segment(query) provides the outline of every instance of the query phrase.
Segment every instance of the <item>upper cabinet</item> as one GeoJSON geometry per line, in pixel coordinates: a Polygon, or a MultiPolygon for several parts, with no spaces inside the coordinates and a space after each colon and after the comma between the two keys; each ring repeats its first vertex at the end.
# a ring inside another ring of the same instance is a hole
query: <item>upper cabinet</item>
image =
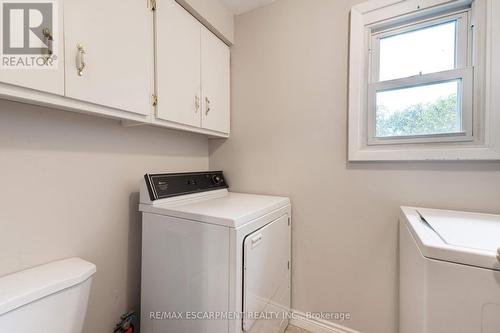
{"type": "Polygon", "coordinates": [[[158,101],[156,115],[161,121],[167,121],[182,125],[197,127],[205,130],[228,134],[230,129],[229,123],[230,101],[230,48],[182,7],[174,1],[166,1],[157,4],[156,13],[156,76],[158,101]]]}
{"type": "Polygon", "coordinates": [[[228,47],[218,38],[204,27],[202,27],[201,57],[203,104],[202,120],[201,124],[204,129],[212,130],[225,133],[229,133],[230,127],[230,52],[228,47]]]}
{"type": "Polygon", "coordinates": [[[171,1],[158,2],[156,13],[156,62],[158,103],[157,108],[157,118],[196,127],[201,127],[200,115],[201,111],[201,63],[200,59],[201,51],[201,32],[199,22],[175,2],[171,1]]]}
{"type": "MultiPolygon", "coordinates": [[[[0,83],[22,87],[39,92],[45,92],[60,95],[64,95],[64,64],[63,13],[61,9],[62,1],[55,1],[50,4],[39,4],[7,3],[3,4],[3,17],[8,22],[2,22],[4,31],[0,37],[2,48],[1,53],[2,61],[0,67],[0,83]],[[24,20],[25,16],[29,18],[28,22],[24,20]],[[27,25],[27,22],[37,24],[27,25]]],[[[0,96],[13,89],[12,86],[1,85],[0,96]]]]}
{"type": "Polygon", "coordinates": [[[151,96],[153,92],[153,49],[152,44],[153,38],[151,10],[145,5],[146,1],[130,0],[65,0],[64,12],[65,58],[65,95],[71,98],[139,114],[147,115],[151,113],[151,96]]]}
{"type": "Polygon", "coordinates": [[[139,125],[148,124],[205,134],[216,137],[227,137],[229,133],[229,79],[230,63],[229,48],[219,37],[227,41],[232,38],[232,22],[225,13],[220,24],[211,24],[209,19],[202,13],[210,13],[209,17],[220,17],[216,14],[223,6],[215,6],[210,12],[205,2],[183,2],[184,7],[174,0],[45,0],[26,3],[9,2],[7,7],[2,6],[4,23],[1,35],[0,98],[126,120],[125,124],[139,125]],[[29,65],[34,62],[37,66],[29,65]]]}

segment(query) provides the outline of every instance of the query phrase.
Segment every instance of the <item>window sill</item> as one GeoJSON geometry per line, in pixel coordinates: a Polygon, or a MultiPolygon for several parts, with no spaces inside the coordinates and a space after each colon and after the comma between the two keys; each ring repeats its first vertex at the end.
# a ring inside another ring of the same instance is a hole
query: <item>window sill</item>
{"type": "Polygon", "coordinates": [[[485,146],[473,146],[465,147],[447,146],[445,147],[441,146],[432,148],[427,146],[425,147],[408,147],[382,146],[380,147],[367,147],[359,149],[350,149],[349,154],[349,161],[353,162],[360,161],[452,161],[495,160],[500,160],[500,151],[491,147],[485,146]]]}

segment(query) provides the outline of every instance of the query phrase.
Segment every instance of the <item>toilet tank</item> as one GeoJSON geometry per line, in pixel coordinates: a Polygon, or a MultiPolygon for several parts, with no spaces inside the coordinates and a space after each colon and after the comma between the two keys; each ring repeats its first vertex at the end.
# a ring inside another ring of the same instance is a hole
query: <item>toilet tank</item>
{"type": "Polygon", "coordinates": [[[64,333],[81,333],[86,313],[91,284],[92,276],[96,271],[96,265],[78,258],[71,258],[43,265],[5,276],[0,277],[0,332],[30,333],[37,332],[64,333]]]}

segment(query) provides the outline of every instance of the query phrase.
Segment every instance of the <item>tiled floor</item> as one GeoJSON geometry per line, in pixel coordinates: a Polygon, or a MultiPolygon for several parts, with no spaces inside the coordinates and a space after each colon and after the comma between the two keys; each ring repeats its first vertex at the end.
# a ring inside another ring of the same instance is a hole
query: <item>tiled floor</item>
{"type": "Polygon", "coordinates": [[[310,333],[310,332],[300,328],[291,325],[286,329],[285,333],[310,333]]]}

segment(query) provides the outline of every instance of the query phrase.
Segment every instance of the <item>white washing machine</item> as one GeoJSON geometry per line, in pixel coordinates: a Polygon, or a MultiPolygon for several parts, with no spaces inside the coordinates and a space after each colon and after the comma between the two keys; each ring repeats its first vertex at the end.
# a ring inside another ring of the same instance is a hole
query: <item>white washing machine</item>
{"type": "Polygon", "coordinates": [[[400,326],[399,333],[500,333],[500,216],[493,215],[409,207],[402,207],[400,222],[400,326]]]}
{"type": "Polygon", "coordinates": [[[289,198],[229,192],[223,173],[213,172],[169,174],[146,174],[140,186],[140,210],[142,214],[142,272],[141,333],[239,333],[243,332],[262,333],[282,333],[287,326],[290,307],[291,213],[289,198]]]}

